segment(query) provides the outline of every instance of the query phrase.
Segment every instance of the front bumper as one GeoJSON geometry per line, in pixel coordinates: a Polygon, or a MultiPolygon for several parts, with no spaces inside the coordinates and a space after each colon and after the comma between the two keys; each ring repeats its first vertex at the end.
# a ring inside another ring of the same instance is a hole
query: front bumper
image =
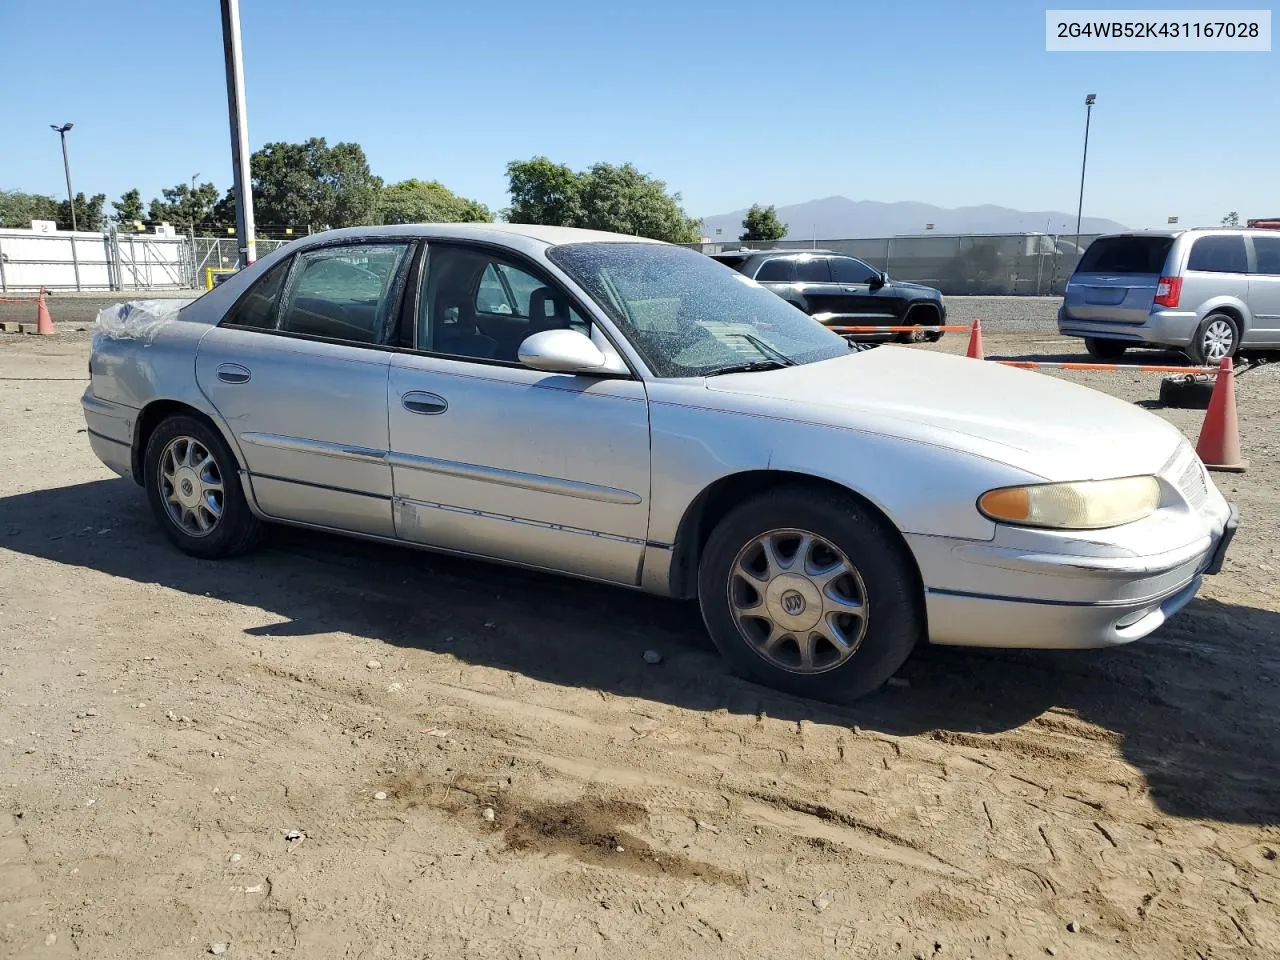
{"type": "Polygon", "coordinates": [[[1142,322],[1134,323],[1109,320],[1071,317],[1065,306],[1060,308],[1058,316],[1058,330],[1061,335],[1115,340],[1136,344],[1173,347],[1186,347],[1193,341],[1199,321],[1195,312],[1168,310],[1153,311],[1142,322]]]}
{"type": "Polygon", "coordinates": [[[926,537],[909,537],[927,582],[946,584],[925,587],[930,642],[935,644],[1005,648],[1084,649],[1121,645],[1147,636],[1185,606],[1196,595],[1204,576],[1218,573],[1237,526],[1238,510],[1220,500],[1223,512],[1211,518],[1211,532],[1184,546],[1147,556],[1108,556],[1034,552],[1028,549],[926,537]]]}

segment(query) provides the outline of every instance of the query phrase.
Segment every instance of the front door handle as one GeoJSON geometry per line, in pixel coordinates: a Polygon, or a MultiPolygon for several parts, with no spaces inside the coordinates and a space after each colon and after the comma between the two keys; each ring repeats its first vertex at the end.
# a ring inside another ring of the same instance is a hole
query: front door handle
{"type": "Polygon", "coordinates": [[[251,372],[248,368],[236,363],[222,363],[216,369],[218,379],[228,384],[240,384],[248,382],[251,378],[251,372]]]}
{"type": "Polygon", "coordinates": [[[448,408],[448,404],[445,399],[435,394],[425,392],[413,391],[402,396],[402,406],[411,413],[426,415],[436,415],[443,414],[448,408]]]}

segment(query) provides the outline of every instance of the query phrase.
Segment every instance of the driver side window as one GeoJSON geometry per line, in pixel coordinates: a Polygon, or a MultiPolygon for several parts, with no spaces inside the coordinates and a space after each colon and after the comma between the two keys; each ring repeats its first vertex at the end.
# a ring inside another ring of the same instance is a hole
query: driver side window
{"type": "Polygon", "coordinates": [[[530,334],[551,329],[573,329],[590,336],[590,326],[573,308],[561,290],[497,254],[469,248],[431,247],[420,283],[416,337],[416,349],[455,357],[511,363],[517,363],[519,346],[530,334]]]}

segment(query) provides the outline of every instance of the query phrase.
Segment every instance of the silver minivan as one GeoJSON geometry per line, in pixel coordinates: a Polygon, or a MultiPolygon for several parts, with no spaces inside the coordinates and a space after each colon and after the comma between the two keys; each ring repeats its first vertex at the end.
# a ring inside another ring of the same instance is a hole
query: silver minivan
{"type": "Polygon", "coordinates": [[[1062,335],[1083,337],[1090,356],[1107,361],[1118,359],[1129,346],[1179,348],[1196,364],[1212,364],[1245,348],[1280,348],[1280,232],[1265,229],[1199,228],[1176,231],[1149,231],[1099,236],[1086,250],[1067,285],[1057,324],[1062,335]]]}

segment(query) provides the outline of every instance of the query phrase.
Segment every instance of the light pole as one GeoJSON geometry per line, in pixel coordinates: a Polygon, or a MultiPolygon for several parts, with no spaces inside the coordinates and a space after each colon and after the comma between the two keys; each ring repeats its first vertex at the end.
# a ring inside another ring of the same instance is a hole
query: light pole
{"type": "Polygon", "coordinates": [[[195,219],[197,207],[195,194],[196,188],[196,182],[199,174],[195,174],[191,176],[191,190],[189,196],[189,201],[191,209],[191,234],[194,239],[195,219]]]}
{"type": "Polygon", "coordinates": [[[1096,100],[1096,94],[1089,93],[1085,98],[1086,112],[1086,123],[1082,161],[1082,166],[1077,217],[1077,224],[1075,245],[1077,249],[1077,257],[1080,253],[1080,240],[1085,173],[1087,162],[1087,149],[1092,107],[1096,100]]]}
{"type": "Polygon", "coordinates": [[[232,152],[236,226],[240,265],[246,267],[256,261],[256,251],[247,124],[244,106],[244,84],[239,11],[239,0],[221,0],[221,10],[232,152]]]}
{"type": "Polygon", "coordinates": [[[71,215],[72,229],[74,233],[77,229],[76,216],[69,163],[69,159],[66,135],[73,127],[73,123],[69,122],[60,126],[56,124],[50,124],[51,128],[60,134],[68,199],[71,215]]]}

